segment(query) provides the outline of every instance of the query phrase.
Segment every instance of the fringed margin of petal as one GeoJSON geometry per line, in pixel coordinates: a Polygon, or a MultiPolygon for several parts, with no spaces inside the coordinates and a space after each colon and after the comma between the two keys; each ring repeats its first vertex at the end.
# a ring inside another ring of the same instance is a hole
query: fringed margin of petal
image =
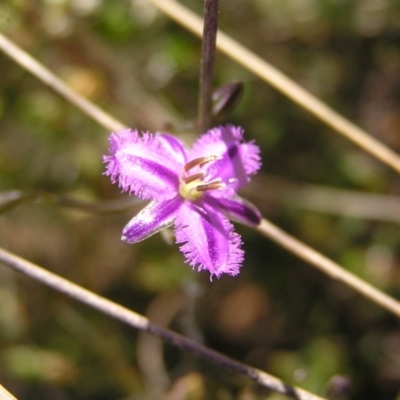
{"type": "Polygon", "coordinates": [[[221,140],[224,141],[243,141],[244,129],[241,127],[237,127],[230,124],[224,126],[218,126],[213,128],[209,130],[197,139],[193,147],[193,150],[196,151],[207,145],[212,144],[221,140]]]}
{"type": "Polygon", "coordinates": [[[221,274],[226,273],[232,276],[236,276],[240,271],[240,269],[244,260],[244,252],[241,247],[243,243],[239,234],[235,232],[233,226],[227,219],[223,218],[222,220],[223,222],[224,228],[229,234],[229,251],[228,260],[225,268],[215,272],[218,279],[221,275],[221,274]]]}
{"type": "Polygon", "coordinates": [[[260,148],[255,143],[253,139],[252,141],[245,143],[241,145],[241,149],[243,153],[242,158],[245,170],[248,175],[252,175],[256,173],[260,169],[261,165],[260,148]]]}

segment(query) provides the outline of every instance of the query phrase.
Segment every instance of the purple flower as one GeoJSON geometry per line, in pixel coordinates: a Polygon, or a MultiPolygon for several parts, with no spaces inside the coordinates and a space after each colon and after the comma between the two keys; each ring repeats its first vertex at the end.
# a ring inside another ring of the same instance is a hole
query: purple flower
{"type": "Polygon", "coordinates": [[[257,209],[252,205],[236,195],[237,190],[248,182],[250,175],[256,173],[260,166],[259,148],[251,142],[243,142],[243,128],[229,126],[213,128],[199,138],[190,151],[180,140],[170,135],[145,133],[140,136],[137,130],[124,129],[110,135],[110,155],[103,157],[107,164],[106,173],[114,183],[117,179],[122,190],[135,194],[143,199],[151,199],[150,203],[131,220],[123,230],[122,239],[130,244],[140,241],[174,224],[177,243],[181,244],[180,250],[184,253],[186,262],[200,270],[206,269],[213,275],[219,276],[224,273],[236,275],[239,271],[244,255],[241,245],[241,238],[234,230],[228,218],[254,227],[259,224],[261,217],[257,209]]]}

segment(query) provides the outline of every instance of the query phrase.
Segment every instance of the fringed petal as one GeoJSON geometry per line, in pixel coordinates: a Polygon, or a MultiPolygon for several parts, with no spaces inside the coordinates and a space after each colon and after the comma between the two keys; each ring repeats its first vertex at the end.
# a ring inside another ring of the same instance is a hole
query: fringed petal
{"type": "Polygon", "coordinates": [[[222,215],[217,213],[206,205],[187,202],[182,205],[177,216],[175,224],[175,228],[177,243],[182,243],[180,250],[185,254],[185,262],[192,266],[193,268],[197,266],[199,270],[207,269],[211,274],[211,278],[214,275],[218,277],[225,273],[233,276],[239,273],[240,268],[244,258],[244,252],[240,247],[242,242],[240,236],[234,232],[232,224],[222,215]]]}
{"type": "Polygon", "coordinates": [[[118,181],[123,191],[132,192],[143,199],[162,200],[171,198],[177,193],[179,185],[179,174],[183,167],[183,163],[174,157],[174,152],[170,152],[165,144],[150,133],[144,133],[140,136],[137,130],[124,129],[110,135],[110,155],[104,157],[104,161],[107,165],[105,174],[110,176],[113,182],[118,181]]]}
{"type": "Polygon", "coordinates": [[[230,125],[213,128],[196,141],[192,149],[189,153],[189,159],[193,159],[212,155],[221,156],[220,160],[210,163],[204,167],[203,171],[206,171],[206,180],[211,180],[219,178],[226,184],[227,189],[231,188],[235,191],[249,181],[249,176],[257,172],[261,165],[260,150],[253,142],[243,142],[243,136],[244,130],[240,127],[235,127],[230,125]]]}
{"type": "Polygon", "coordinates": [[[246,200],[238,196],[231,198],[217,198],[210,196],[204,196],[202,201],[206,202],[217,211],[221,212],[231,220],[237,222],[253,227],[257,226],[261,221],[261,215],[257,208],[253,204],[246,200]]]}
{"type": "Polygon", "coordinates": [[[143,209],[133,218],[130,221],[123,230],[121,239],[128,243],[134,243],[143,240],[172,225],[179,209],[182,203],[181,199],[178,196],[173,199],[161,202],[154,201],[149,204],[143,209]]]}

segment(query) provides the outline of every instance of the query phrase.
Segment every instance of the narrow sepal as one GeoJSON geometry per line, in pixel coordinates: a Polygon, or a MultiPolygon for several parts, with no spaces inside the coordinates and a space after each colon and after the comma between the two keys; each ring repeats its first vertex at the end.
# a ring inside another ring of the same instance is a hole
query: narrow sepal
{"type": "Polygon", "coordinates": [[[150,203],[133,218],[128,223],[123,230],[121,239],[128,243],[133,243],[141,241],[172,225],[175,219],[177,213],[181,205],[181,201],[179,197],[176,197],[170,200],[160,202],[154,201],[150,203]]]}
{"type": "Polygon", "coordinates": [[[209,196],[202,201],[207,201],[212,207],[221,212],[231,220],[237,222],[241,223],[248,226],[254,227],[258,225],[261,221],[262,217],[259,211],[253,204],[246,200],[238,196],[231,198],[216,198],[209,196]]]}

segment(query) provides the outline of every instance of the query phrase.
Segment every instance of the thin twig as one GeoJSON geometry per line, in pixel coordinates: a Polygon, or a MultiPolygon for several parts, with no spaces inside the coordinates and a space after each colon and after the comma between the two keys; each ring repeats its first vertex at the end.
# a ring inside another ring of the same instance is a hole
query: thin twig
{"type": "Polygon", "coordinates": [[[49,70],[20,48],[0,33],[0,49],[17,63],[23,67],[55,91],[80,110],[109,131],[114,131],[123,128],[125,125],[104,111],[93,103],[71,89],[49,70]]]}
{"type": "MultiPolygon", "coordinates": [[[[217,39],[217,48],[228,56],[282,93],[315,116],[323,122],[350,140],[381,161],[400,173],[400,156],[388,147],[380,142],[363,130],[342,116],[271,65],[222,32],[218,30],[217,39]]],[[[193,33],[201,37],[202,33],[202,22],[201,18],[182,5],[174,0],[148,0],[164,13],[193,33]]]]}
{"type": "Polygon", "coordinates": [[[133,206],[138,206],[142,207],[144,202],[137,197],[125,197],[120,199],[97,202],[83,200],[68,196],[60,195],[45,191],[39,190],[15,191],[4,191],[0,193],[0,214],[10,211],[25,202],[33,201],[37,202],[39,201],[71,208],[90,213],[98,214],[115,213],[124,211],[133,206]]]}
{"type": "Polygon", "coordinates": [[[10,393],[0,384],[0,400],[18,400],[10,393]]]}
{"type": "Polygon", "coordinates": [[[204,22],[203,33],[202,52],[200,74],[199,106],[198,111],[198,130],[200,134],[205,132],[210,128],[212,120],[212,103],[213,83],[214,67],[216,40],[218,21],[218,0],[205,0],[204,7],[204,22]]]}
{"type": "Polygon", "coordinates": [[[336,263],[307,245],[298,240],[264,218],[258,227],[256,228],[259,232],[298,257],[320,270],[332,278],[345,284],[364,296],[373,302],[389,311],[400,318],[400,302],[386,294],[354,275],[344,269],[336,263]]]}
{"type": "Polygon", "coordinates": [[[143,316],[77,285],[24,259],[0,248],[0,262],[23,274],[44,284],[109,316],[127,324],[136,329],[147,332],[178,348],[192,353],[217,365],[242,375],[269,389],[299,400],[324,400],[320,397],[312,394],[302,389],[287,384],[279,379],[260,370],[239,362],[172,331],[166,328],[156,325],[143,316]]]}

